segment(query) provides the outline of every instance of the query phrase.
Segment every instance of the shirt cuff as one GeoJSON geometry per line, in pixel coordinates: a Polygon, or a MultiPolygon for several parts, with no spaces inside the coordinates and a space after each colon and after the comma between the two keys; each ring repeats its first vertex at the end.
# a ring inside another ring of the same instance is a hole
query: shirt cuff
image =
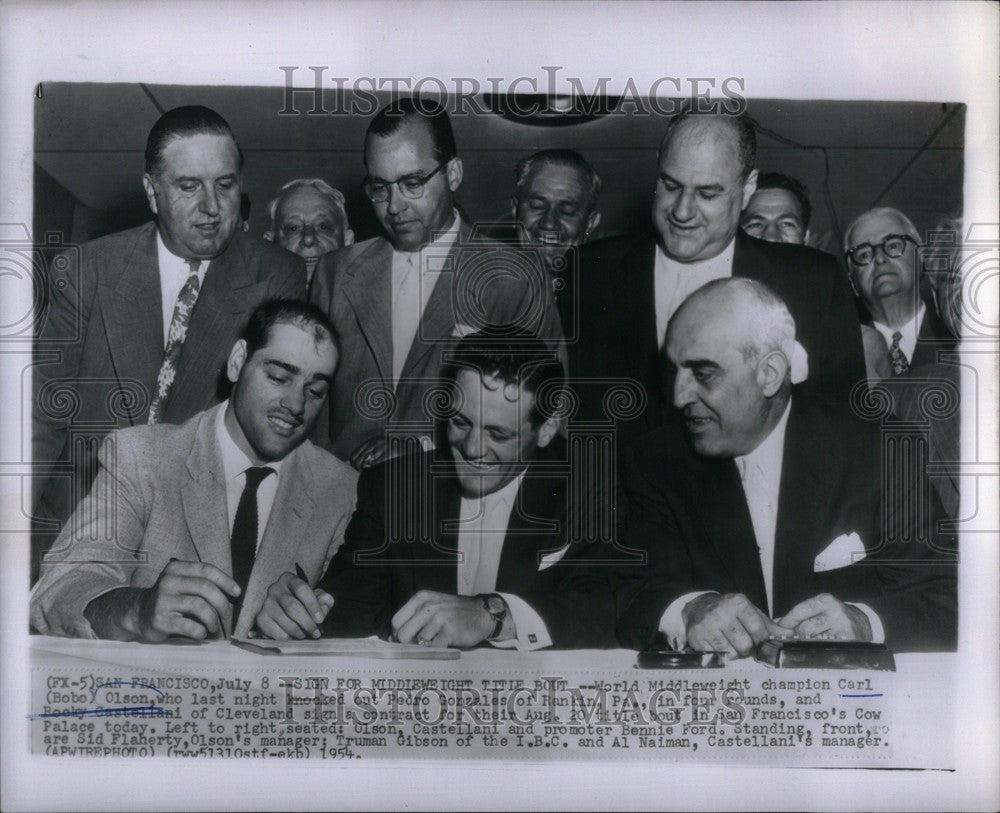
{"type": "Polygon", "coordinates": [[[516,637],[505,641],[488,641],[493,647],[507,649],[516,649],[522,651],[530,651],[544,648],[552,645],[552,641],[544,621],[532,607],[522,599],[514,595],[505,593],[498,593],[507,604],[510,617],[515,626],[516,637]]]}
{"type": "Polygon", "coordinates": [[[885,634],[884,627],[879,616],[872,608],[865,604],[848,602],[848,603],[862,611],[868,619],[871,629],[872,636],[871,642],[882,645],[885,641],[885,634]]]}
{"type": "Polygon", "coordinates": [[[659,629],[664,635],[670,647],[676,651],[682,650],[687,646],[686,629],[682,614],[684,607],[691,601],[702,595],[715,591],[694,591],[683,595],[673,601],[662,615],[660,620],[659,629]]]}

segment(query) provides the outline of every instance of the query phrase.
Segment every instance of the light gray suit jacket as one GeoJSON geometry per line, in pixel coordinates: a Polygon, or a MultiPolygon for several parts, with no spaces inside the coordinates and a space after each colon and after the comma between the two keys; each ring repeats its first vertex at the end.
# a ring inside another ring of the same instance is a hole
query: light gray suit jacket
{"type": "MultiPolygon", "coordinates": [[[[219,405],[178,426],[143,426],[116,431],[104,441],[100,454],[101,467],[90,494],[79,505],[43,563],[41,577],[31,596],[31,626],[46,634],[93,638],[95,634],[82,612],[93,599],[119,587],[150,588],[171,558],[208,563],[231,575],[230,535],[222,461],[215,430],[219,405]]],[[[285,458],[271,513],[259,547],[240,616],[234,621],[230,609],[222,619],[226,629],[237,635],[247,634],[262,604],[268,587],[284,572],[301,565],[313,585],[317,583],[340,544],[355,503],[357,472],[307,441],[285,458]]]]}
{"type": "Polygon", "coordinates": [[[321,417],[313,440],[346,461],[359,444],[390,429],[411,435],[426,435],[433,425],[435,394],[446,352],[459,337],[456,330],[520,327],[547,341],[554,350],[561,350],[562,330],[546,270],[536,255],[473,236],[464,222],[428,301],[395,388],[392,371],[391,277],[393,245],[380,236],[325,255],[314,277],[311,300],[327,313],[339,335],[340,359],[327,406],[328,415],[321,417]]]}

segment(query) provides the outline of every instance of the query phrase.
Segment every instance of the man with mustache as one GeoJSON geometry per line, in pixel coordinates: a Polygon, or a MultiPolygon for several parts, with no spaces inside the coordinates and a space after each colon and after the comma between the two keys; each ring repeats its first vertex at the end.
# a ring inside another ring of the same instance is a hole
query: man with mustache
{"type": "MultiPolygon", "coordinates": [[[[142,183],[156,221],[90,242],[55,259],[40,282],[48,298],[37,319],[36,363],[33,369],[33,462],[40,467],[69,464],[72,473],[36,478],[33,493],[35,519],[63,522],[90,485],[100,438],[114,428],[152,423],[180,423],[219,401],[226,357],[252,310],[267,298],[304,298],[305,280],[302,260],[269,244],[249,238],[241,229],[240,206],[243,157],[229,124],[215,110],[187,105],[165,112],[154,124],[147,139],[142,183]]],[[[41,549],[32,558],[33,574],[41,549]]]]}
{"type": "Polygon", "coordinates": [[[298,571],[315,584],[340,544],[353,507],[357,475],[351,468],[307,440],[326,397],[339,355],[331,325],[315,307],[295,300],[269,301],[255,310],[242,337],[231,346],[226,373],[233,386],[230,399],[180,424],[142,426],[116,431],[102,445],[99,470],[92,493],[82,501],[43,564],[41,577],[31,596],[31,625],[47,634],[156,643],[172,638],[204,639],[231,633],[243,637],[250,631],[270,585],[284,573],[298,571]]]}

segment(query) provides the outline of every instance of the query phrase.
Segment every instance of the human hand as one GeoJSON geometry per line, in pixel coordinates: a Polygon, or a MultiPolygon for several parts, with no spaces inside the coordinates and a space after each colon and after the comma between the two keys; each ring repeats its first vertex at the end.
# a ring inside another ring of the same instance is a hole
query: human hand
{"type": "Polygon", "coordinates": [[[866,614],[858,607],[842,602],[830,594],[824,593],[799,603],[787,614],[777,622],[784,631],[791,630],[799,636],[806,638],[824,634],[844,640],[872,641],[871,625],[866,614]]]}
{"type": "Polygon", "coordinates": [[[318,625],[322,622],[334,604],[334,598],[323,590],[311,588],[307,581],[289,572],[284,572],[268,589],[265,600],[255,620],[256,627],[267,637],[275,640],[302,639],[306,637],[319,638],[321,633],[318,625]]]}
{"type": "Polygon", "coordinates": [[[728,594],[706,593],[692,600],[684,608],[681,615],[685,623],[688,645],[694,650],[725,652],[731,657],[744,657],[752,653],[756,645],[771,636],[785,632],[742,594],[728,594]]]}
{"type": "Polygon", "coordinates": [[[135,591],[135,602],[124,623],[136,640],[153,643],[162,642],[173,635],[200,640],[222,632],[222,618],[230,604],[230,600],[240,595],[240,586],[227,574],[212,564],[171,559],[152,587],[135,591]]]}
{"type": "Polygon", "coordinates": [[[402,643],[416,642],[426,646],[441,647],[455,646],[460,647],[476,646],[492,634],[495,623],[479,597],[461,596],[423,590],[417,593],[392,617],[391,624],[396,640],[402,643]]]}
{"type": "Polygon", "coordinates": [[[384,461],[387,450],[387,444],[384,436],[373,436],[357,446],[350,456],[350,462],[353,467],[360,471],[384,461]]]}

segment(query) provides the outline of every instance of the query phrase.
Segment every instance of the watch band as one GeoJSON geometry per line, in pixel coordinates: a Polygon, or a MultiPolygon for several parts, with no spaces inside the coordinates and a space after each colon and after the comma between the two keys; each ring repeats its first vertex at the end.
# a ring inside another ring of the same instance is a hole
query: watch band
{"type": "Polygon", "coordinates": [[[479,594],[484,608],[494,620],[494,627],[491,633],[486,640],[491,641],[497,638],[501,632],[508,613],[508,609],[505,600],[498,594],[493,593],[489,594],[479,594]]]}

